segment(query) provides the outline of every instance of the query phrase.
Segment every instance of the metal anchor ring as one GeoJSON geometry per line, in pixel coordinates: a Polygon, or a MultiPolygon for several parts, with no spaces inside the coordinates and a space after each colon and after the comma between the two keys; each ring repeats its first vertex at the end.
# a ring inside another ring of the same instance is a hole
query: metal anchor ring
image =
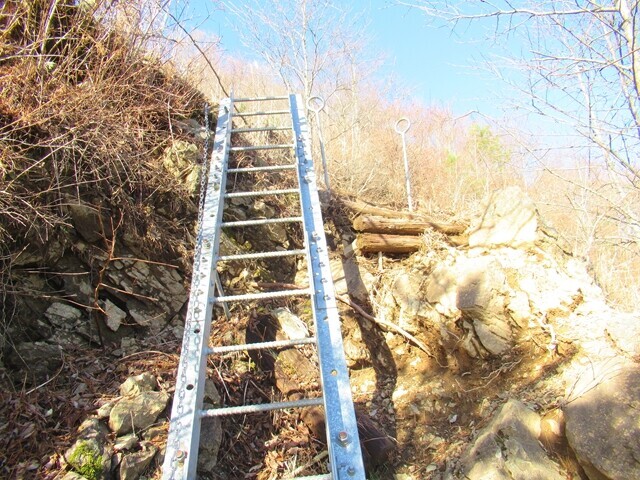
{"type": "Polygon", "coordinates": [[[323,110],[325,106],[325,102],[323,98],[319,96],[311,96],[307,101],[307,108],[317,114],[318,113],[323,110]],[[316,105],[314,107],[314,103],[315,101],[316,105]]]}
{"type": "Polygon", "coordinates": [[[411,126],[411,123],[409,119],[405,117],[403,117],[398,120],[395,124],[394,129],[399,134],[403,135],[408,131],[411,126]],[[407,125],[403,129],[403,123],[407,125]]]}

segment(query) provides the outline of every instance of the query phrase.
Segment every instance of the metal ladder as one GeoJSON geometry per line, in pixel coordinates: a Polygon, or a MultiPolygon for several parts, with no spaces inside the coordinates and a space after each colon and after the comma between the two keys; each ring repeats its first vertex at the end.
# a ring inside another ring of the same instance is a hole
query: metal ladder
{"type": "Polygon", "coordinates": [[[301,97],[297,95],[234,99],[233,94],[220,102],[218,118],[199,232],[195,252],[191,288],[163,470],[163,479],[195,479],[196,473],[201,419],[205,417],[248,414],[273,410],[314,406],[324,406],[330,474],[296,478],[301,479],[364,480],[365,475],[340,326],[310,146],[310,132],[301,97]],[[322,396],[294,401],[227,407],[206,410],[202,409],[207,356],[230,352],[289,347],[316,343],[319,361],[322,396]],[[296,296],[310,296],[316,337],[210,348],[209,339],[214,305],[296,296]],[[223,295],[216,268],[218,261],[233,261],[282,257],[306,255],[309,275],[309,287],[302,289],[228,295],[223,295]],[[219,250],[221,229],[301,221],[304,233],[304,249],[249,253],[221,256],[219,250]],[[222,222],[225,198],[292,194],[299,193],[302,216],[222,222]],[[285,171],[296,170],[299,188],[226,193],[227,174],[285,171]],[[232,124],[235,103],[263,101],[288,101],[288,109],[242,112],[241,117],[290,115],[292,126],[276,127],[233,128],[232,124]],[[293,151],[295,163],[241,168],[228,168],[229,156],[239,152],[273,149],[293,151]],[[292,131],[292,143],[235,147],[231,145],[231,134],[273,130],[292,131]]]}

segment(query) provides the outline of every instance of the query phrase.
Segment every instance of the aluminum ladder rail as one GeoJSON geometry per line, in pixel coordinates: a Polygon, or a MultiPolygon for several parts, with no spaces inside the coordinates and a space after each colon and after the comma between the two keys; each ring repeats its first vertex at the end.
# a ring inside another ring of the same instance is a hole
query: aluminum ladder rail
{"type": "Polygon", "coordinates": [[[196,245],[191,288],[162,476],[163,480],[195,479],[202,418],[320,405],[324,406],[330,474],[302,477],[297,479],[364,480],[365,476],[355,414],[344,353],[339,319],[310,146],[310,132],[301,97],[297,95],[240,99],[233,99],[233,95],[221,101],[206,189],[202,219],[196,245]],[[322,397],[289,402],[279,402],[202,410],[208,355],[270,348],[280,348],[316,343],[319,361],[322,397]],[[212,348],[208,345],[214,304],[285,297],[307,295],[311,302],[316,336],[303,339],[217,347],[212,348]],[[249,260],[263,258],[275,258],[290,255],[306,255],[309,275],[309,287],[301,290],[288,290],[227,296],[223,294],[217,276],[216,266],[219,261],[249,260]],[[304,250],[247,253],[237,255],[219,256],[220,229],[283,222],[302,222],[304,233],[304,250]],[[298,217],[222,222],[224,198],[299,193],[302,214],[298,217]],[[296,169],[299,188],[278,190],[226,193],[226,181],[228,173],[272,172],[296,169]],[[290,114],[292,123],[290,127],[267,127],[232,129],[234,103],[267,101],[288,99],[289,109],[242,113],[242,117],[290,114]],[[229,155],[238,152],[270,149],[291,149],[296,160],[294,164],[239,168],[228,168],[229,155]],[[290,130],[294,138],[291,144],[231,147],[231,134],[270,130],[290,130]]]}

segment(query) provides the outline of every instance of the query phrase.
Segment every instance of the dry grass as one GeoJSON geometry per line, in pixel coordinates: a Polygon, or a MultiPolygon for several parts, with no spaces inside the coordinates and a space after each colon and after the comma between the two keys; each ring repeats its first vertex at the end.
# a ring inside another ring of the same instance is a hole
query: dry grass
{"type": "Polygon", "coordinates": [[[97,2],[91,11],[71,1],[29,0],[5,2],[0,8],[0,77],[3,81],[0,101],[0,289],[4,299],[2,313],[5,322],[11,318],[12,268],[17,255],[24,250],[46,252],[54,240],[64,243],[71,231],[66,205],[82,201],[93,206],[107,218],[123,218],[120,232],[136,240],[141,252],[154,251],[172,259],[185,259],[189,254],[178,245],[167,240],[172,234],[183,237],[190,228],[193,217],[183,215],[189,201],[188,195],[176,196],[183,188],[176,178],[162,169],[161,158],[164,150],[179,134],[173,127],[174,120],[201,115],[204,99],[198,92],[153,58],[142,55],[137,48],[140,38],[120,35],[95,18],[99,10],[105,16],[112,7],[109,2],[97,2]],[[161,206],[170,213],[163,218],[153,214],[161,206]],[[172,212],[185,221],[169,218],[172,212]]]}

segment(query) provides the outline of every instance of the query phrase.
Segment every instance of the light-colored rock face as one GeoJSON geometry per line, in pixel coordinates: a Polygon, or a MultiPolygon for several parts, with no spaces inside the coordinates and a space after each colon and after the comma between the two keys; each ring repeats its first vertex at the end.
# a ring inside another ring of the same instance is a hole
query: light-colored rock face
{"type": "Polygon", "coordinates": [[[106,275],[110,282],[125,292],[137,292],[136,296],[115,292],[119,299],[126,304],[127,311],[137,325],[149,328],[153,331],[159,331],[165,327],[167,323],[182,307],[187,298],[187,293],[180,275],[173,269],[160,265],[154,265],[135,260],[121,259],[122,268],[111,268],[107,270],[106,275]]]}
{"type": "Polygon", "coordinates": [[[508,187],[494,193],[489,199],[484,212],[479,221],[472,230],[469,237],[469,243],[471,247],[481,246],[488,247],[502,245],[516,247],[533,244],[536,239],[537,224],[537,214],[534,204],[522,191],[519,187],[508,187]]]}
{"type": "Polygon", "coordinates": [[[191,194],[197,190],[200,168],[198,164],[200,153],[198,146],[192,143],[180,140],[175,140],[171,146],[166,149],[164,153],[163,164],[166,170],[172,174],[175,178],[184,184],[191,194]]]}
{"type": "Polygon", "coordinates": [[[565,478],[560,469],[547,455],[538,441],[540,433],[540,417],[518,400],[509,400],[495,415],[489,424],[482,429],[473,443],[461,458],[463,478],[471,480],[561,480],[565,478]]]}
{"type": "Polygon", "coordinates": [[[640,368],[635,364],[622,367],[610,369],[608,377],[603,381],[580,397],[570,402],[563,408],[566,420],[566,433],[569,443],[585,471],[591,480],[624,480],[640,478],[640,381],[640,368]]]}
{"type": "Polygon", "coordinates": [[[120,394],[123,396],[134,396],[146,391],[152,391],[156,389],[157,385],[157,379],[151,374],[147,372],[144,372],[136,376],[128,377],[120,387],[120,394]]]}
{"type": "Polygon", "coordinates": [[[333,258],[329,261],[336,294],[341,295],[347,295],[361,302],[369,302],[369,292],[375,279],[369,272],[364,269],[360,269],[354,256],[350,256],[345,258],[333,258]]]}
{"type": "Polygon", "coordinates": [[[277,308],[271,311],[272,316],[286,336],[287,339],[299,339],[308,337],[309,335],[308,329],[302,320],[285,308],[277,308]]]}
{"type": "Polygon", "coordinates": [[[584,292],[591,289],[591,294],[600,299],[599,292],[592,289],[590,281],[572,271],[565,270],[551,255],[539,249],[528,251],[506,247],[488,249],[450,250],[428,275],[422,275],[417,270],[410,273],[401,268],[388,274],[388,295],[392,296],[394,321],[413,334],[422,329],[452,321],[458,321],[465,331],[461,344],[472,357],[500,356],[509,351],[516,343],[518,336],[532,327],[539,327],[550,317],[568,317],[582,301],[584,292]]]}
{"type": "Polygon", "coordinates": [[[123,435],[135,431],[139,431],[148,427],[154,423],[161,412],[166,408],[169,397],[165,392],[158,392],[146,391],[130,397],[125,397],[118,401],[111,411],[109,418],[109,426],[112,431],[118,435],[123,435]]]}

